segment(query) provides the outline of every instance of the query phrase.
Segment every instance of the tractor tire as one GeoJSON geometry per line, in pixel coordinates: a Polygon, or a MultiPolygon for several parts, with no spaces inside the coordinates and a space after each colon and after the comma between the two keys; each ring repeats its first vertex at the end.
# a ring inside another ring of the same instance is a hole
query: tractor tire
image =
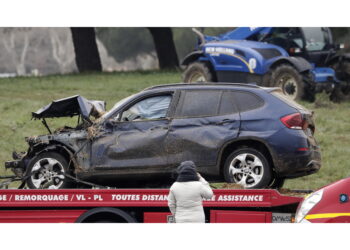
{"type": "Polygon", "coordinates": [[[205,63],[199,62],[195,62],[190,64],[189,64],[186,69],[182,75],[183,82],[186,83],[205,82],[211,82],[215,81],[214,76],[214,75],[211,71],[211,70],[205,63]]]}
{"type": "Polygon", "coordinates": [[[346,85],[341,86],[339,87],[335,87],[333,91],[330,96],[330,100],[334,102],[338,102],[349,101],[350,99],[350,60],[345,59],[345,61],[343,61],[340,65],[337,61],[329,66],[334,69],[336,73],[337,78],[342,81],[346,82],[346,85]]]}
{"type": "Polygon", "coordinates": [[[271,182],[272,178],[272,173],[271,166],[268,161],[264,154],[253,148],[247,147],[242,147],[232,152],[228,157],[225,162],[224,169],[224,177],[226,182],[231,183],[235,183],[240,185],[246,189],[250,189],[267,188],[271,182]]]}
{"type": "Polygon", "coordinates": [[[293,100],[299,100],[303,99],[305,91],[305,85],[301,75],[299,73],[294,67],[288,64],[281,64],[272,70],[270,80],[270,86],[273,87],[280,87],[285,95],[286,95],[293,100]]]}
{"type": "Polygon", "coordinates": [[[32,159],[29,164],[26,173],[27,177],[29,175],[26,183],[29,189],[64,189],[72,187],[72,181],[65,176],[64,177],[65,172],[69,174],[68,161],[61,155],[57,153],[53,152],[46,152],[40,154],[32,159]]]}

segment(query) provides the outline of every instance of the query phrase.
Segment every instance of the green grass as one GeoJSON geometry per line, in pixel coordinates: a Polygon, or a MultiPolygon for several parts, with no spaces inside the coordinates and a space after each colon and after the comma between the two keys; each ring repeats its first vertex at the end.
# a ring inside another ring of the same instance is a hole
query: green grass
{"type": "MultiPolygon", "coordinates": [[[[40,77],[24,77],[4,79],[0,79],[0,174],[12,174],[4,170],[2,166],[4,161],[11,159],[11,152],[16,149],[18,151],[26,151],[27,147],[23,137],[33,135],[46,134],[46,130],[39,121],[31,120],[31,112],[36,110],[53,100],[73,95],[79,94],[89,99],[103,100],[107,101],[107,109],[111,108],[118,100],[137,92],[149,86],[166,83],[172,83],[181,81],[180,74],[176,72],[129,72],[131,73],[95,74],[88,74],[40,77]]],[[[302,103],[316,113],[316,137],[321,147],[323,160],[323,165],[320,171],[316,174],[301,178],[286,181],[285,187],[296,189],[314,189],[350,175],[350,170],[348,163],[350,152],[350,118],[349,114],[350,103],[335,104],[330,102],[325,95],[318,95],[316,104],[302,103]]],[[[54,127],[76,122],[76,119],[54,119],[47,122],[54,127]]]]}

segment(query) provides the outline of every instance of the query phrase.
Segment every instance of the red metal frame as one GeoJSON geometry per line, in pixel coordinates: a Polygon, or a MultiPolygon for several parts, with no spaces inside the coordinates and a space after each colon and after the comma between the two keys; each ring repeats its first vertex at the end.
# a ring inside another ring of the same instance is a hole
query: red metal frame
{"type": "MultiPolygon", "coordinates": [[[[84,189],[71,189],[69,190],[0,190],[0,222],[75,222],[79,216],[90,209],[95,208],[112,207],[120,209],[138,207],[143,214],[143,219],[146,223],[154,222],[159,223],[167,221],[167,216],[171,213],[149,210],[153,207],[167,207],[167,196],[170,190],[164,189],[102,189],[98,190],[84,189]],[[143,213],[142,208],[148,208],[143,213]]],[[[203,201],[203,206],[211,209],[211,222],[271,222],[271,213],[265,212],[223,211],[214,211],[220,207],[264,207],[273,207],[299,203],[303,198],[297,197],[283,196],[275,190],[214,190],[214,196],[209,200],[203,201]]]]}
{"type": "MultiPolygon", "coordinates": [[[[94,190],[88,189],[69,189],[65,190],[0,190],[0,207],[167,207],[167,196],[170,190],[164,189],[98,189],[94,190]]],[[[301,202],[302,198],[296,197],[285,196],[274,190],[239,190],[219,189],[214,191],[214,195],[212,199],[203,202],[203,207],[271,207],[297,203],[301,202]]]]}

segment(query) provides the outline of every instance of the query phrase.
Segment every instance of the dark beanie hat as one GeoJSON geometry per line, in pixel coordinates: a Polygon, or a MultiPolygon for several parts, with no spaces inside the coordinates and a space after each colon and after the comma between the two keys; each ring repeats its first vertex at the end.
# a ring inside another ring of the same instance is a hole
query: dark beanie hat
{"type": "Polygon", "coordinates": [[[177,169],[178,174],[177,182],[183,182],[194,181],[198,181],[199,179],[197,175],[196,167],[193,161],[186,161],[184,163],[183,161],[177,169]]]}

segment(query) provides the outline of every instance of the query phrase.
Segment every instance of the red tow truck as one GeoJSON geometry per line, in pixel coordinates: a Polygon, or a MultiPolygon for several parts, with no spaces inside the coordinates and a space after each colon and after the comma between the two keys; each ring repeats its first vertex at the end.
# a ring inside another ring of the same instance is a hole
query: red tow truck
{"type": "MultiPolygon", "coordinates": [[[[168,189],[67,189],[49,190],[11,189],[0,189],[0,222],[9,223],[18,222],[22,223],[55,222],[73,222],[82,223],[105,222],[130,223],[161,223],[174,222],[167,205],[168,189]]],[[[291,222],[295,221],[300,223],[319,222],[323,223],[328,222],[339,223],[350,222],[350,176],[312,192],[304,198],[305,194],[296,192],[283,195],[276,190],[269,189],[253,190],[229,189],[214,189],[214,195],[211,199],[203,201],[206,218],[206,222],[213,223],[258,223],[291,222]]]]}
{"type": "MultiPolygon", "coordinates": [[[[168,189],[72,189],[50,190],[8,189],[2,189],[0,193],[0,222],[7,223],[20,222],[18,223],[62,222],[71,223],[76,222],[81,223],[104,222],[135,223],[162,223],[173,222],[173,218],[170,213],[167,204],[168,189]]],[[[216,189],[212,198],[203,202],[207,222],[214,223],[260,223],[283,222],[291,222],[297,208],[303,197],[281,195],[277,190],[250,190],[216,189]]]]}

